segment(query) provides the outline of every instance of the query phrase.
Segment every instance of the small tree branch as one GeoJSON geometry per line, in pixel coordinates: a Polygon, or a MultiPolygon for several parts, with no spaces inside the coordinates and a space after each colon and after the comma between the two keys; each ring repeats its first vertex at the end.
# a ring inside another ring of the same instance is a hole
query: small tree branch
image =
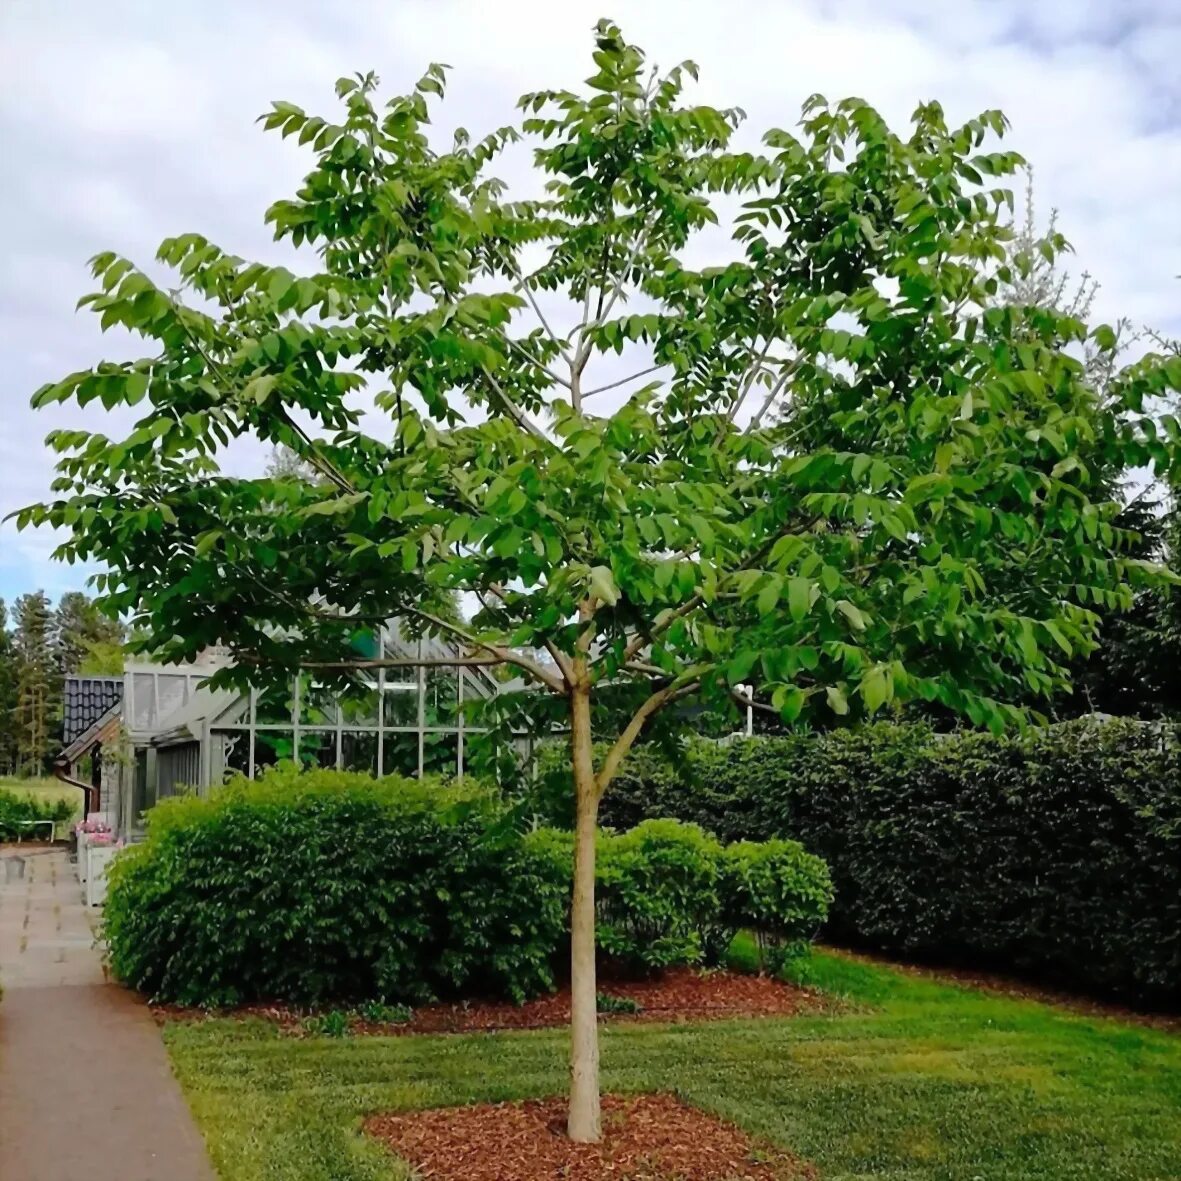
{"type": "Polygon", "coordinates": [[[484,373],[497,396],[517,425],[540,441],[548,443],[550,441],[548,437],[509,396],[487,367],[484,367],[484,373]]]}
{"type": "Polygon", "coordinates": [[[565,694],[566,690],[565,680],[551,672],[535,661],[506,647],[482,640],[455,624],[413,607],[404,607],[402,613],[415,615],[435,628],[455,635],[473,647],[481,649],[498,657],[500,661],[522,669],[556,693],[565,694]]]}
{"type": "Polygon", "coordinates": [[[581,392],[584,399],[619,387],[663,368],[661,364],[656,364],[613,382],[581,392]]]}
{"type": "MultiPolygon", "coordinates": [[[[362,659],[342,661],[300,661],[300,669],[345,671],[352,670],[373,670],[389,668],[444,667],[479,667],[498,666],[507,662],[496,656],[458,656],[453,657],[362,659]]],[[[261,657],[244,661],[253,664],[266,663],[261,657]]]]}
{"type": "Polygon", "coordinates": [[[800,362],[798,359],[783,370],[778,378],[771,386],[766,397],[753,417],[746,427],[744,433],[748,433],[758,428],[774,401],[792,375],[796,372],[799,367],[800,362]]]}
{"type": "Polygon", "coordinates": [[[569,389],[572,384],[534,357],[515,339],[506,335],[505,338],[506,342],[534,366],[542,371],[553,381],[569,389]]]}
{"type": "Polygon", "coordinates": [[[699,687],[700,681],[693,680],[679,685],[673,683],[651,694],[639,707],[608,752],[596,777],[596,791],[600,797],[616,774],[621,763],[634,744],[648,719],[669,703],[694,691],[699,687]]]}

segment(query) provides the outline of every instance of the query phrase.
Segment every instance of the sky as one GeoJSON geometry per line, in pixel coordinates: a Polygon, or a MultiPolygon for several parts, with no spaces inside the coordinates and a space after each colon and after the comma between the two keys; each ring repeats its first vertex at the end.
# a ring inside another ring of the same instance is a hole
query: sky
{"type": "MultiPolygon", "coordinates": [[[[113,249],[147,266],[164,236],[195,230],[242,257],[274,263],[286,258],[261,221],[268,204],[290,194],[310,163],[305,150],[261,129],[253,120],[278,98],[331,117],[333,83],[340,75],[375,69],[391,94],[409,89],[432,60],[453,67],[440,123],[467,127],[475,137],[513,119],[515,99],[525,90],[576,86],[590,71],[591,27],[609,15],[662,67],[692,57],[702,69],[697,101],[743,107],[749,116],[738,142],[754,147],[763,130],[796,124],[801,103],[817,90],[833,99],[855,94],[875,104],[899,131],[918,102],[938,98],[954,121],[1000,106],[1014,125],[1007,142],[1033,163],[1039,222],[1053,209],[1077,253],[1072,265],[1100,280],[1095,317],[1113,321],[1120,316],[1181,336],[1181,2],[1174,0],[693,0],[597,1],[340,0],[336,3],[124,0],[1,0],[0,16],[0,219],[7,236],[0,253],[0,516],[48,496],[53,460],[42,440],[50,429],[74,425],[116,434],[130,422],[95,407],[31,411],[28,398],[39,386],[99,361],[137,355],[132,341],[100,333],[94,316],[74,310],[77,299],[94,288],[85,261],[100,250],[113,249]]],[[[11,522],[0,525],[0,599],[42,586],[53,596],[83,587],[87,571],[50,560],[57,539],[48,531],[18,534],[11,522]]],[[[235,471],[261,470],[262,448],[242,447],[227,461],[235,471]]],[[[497,172],[511,184],[522,162],[508,160],[497,172]]]]}

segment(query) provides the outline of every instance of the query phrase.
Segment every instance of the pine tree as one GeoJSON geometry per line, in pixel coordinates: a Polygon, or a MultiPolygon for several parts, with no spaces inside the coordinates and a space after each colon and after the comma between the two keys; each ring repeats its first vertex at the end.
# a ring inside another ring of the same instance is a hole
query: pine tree
{"type": "Polygon", "coordinates": [[[17,767],[17,668],[13,638],[8,625],[8,611],[4,600],[0,598],[0,774],[12,774],[17,767]]]}
{"type": "Polygon", "coordinates": [[[121,666],[121,646],[125,638],[123,626],[101,614],[94,602],[84,592],[72,591],[63,595],[54,614],[52,644],[58,679],[81,672],[106,671],[113,661],[121,666]]]}
{"type": "Polygon", "coordinates": [[[51,643],[51,614],[49,600],[42,590],[18,597],[16,601],[14,642],[17,668],[17,748],[19,768],[23,774],[34,775],[43,772],[50,752],[54,713],[59,694],[51,643]]]}

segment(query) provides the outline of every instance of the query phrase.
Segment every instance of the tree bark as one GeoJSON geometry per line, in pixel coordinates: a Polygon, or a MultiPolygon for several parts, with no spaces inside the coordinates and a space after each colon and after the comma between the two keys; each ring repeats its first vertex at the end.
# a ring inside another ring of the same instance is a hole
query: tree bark
{"type": "Polygon", "coordinates": [[[576,1142],[598,1142],[601,1138],[597,1004],[595,919],[595,844],[599,795],[593,764],[589,685],[576,682],[571,692],[571,742],[576,800],[576,824],[573,891],[571,913],[571,1086],[567,1128],[570,1139],[576,1142]]]}

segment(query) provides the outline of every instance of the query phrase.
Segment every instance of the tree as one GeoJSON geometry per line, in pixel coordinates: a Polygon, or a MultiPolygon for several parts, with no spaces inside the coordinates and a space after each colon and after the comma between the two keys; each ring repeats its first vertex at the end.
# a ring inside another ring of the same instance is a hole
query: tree
{"type": "Polygon", "coordinates": [[[8,612],[4,600],[0,598],[0,773],[14,773],[18,765],[17,722],[17,682],[18,676],[13,639],[8,626],[8,612]]]}
{"type": "Polygon", "coordinates": [[[59,678],[96,668],[109,668],[117,664],[116,672],[121,671],[124,630],[121,624],[104,616],[94,602],[84,592],[73,591],[64,593],[54,614],[52,626],[52,643],[56,667],[59,678]]]}
{"type": "Polygon", "coordinates": [[[60,683],[55,675],[51,638],[51,620],[49,600],[42,590],[17,597],[14,613],[14,645],[17,676],[17,752],[20,769],[27,775],[41,774],[50,753],[55,708],[59,700],[58,688],[60,683]]]}
{"type": "Polygon", "coordinates": [[[17,523],[65,526],[64,556],[106,563],[97,581],[107,610],[129,614],[165,657],[188,660],[208,644],[226,644],[237,658],[217,679],[240,684],[263,668],[346,676],[394,659],[361,660],[349,647],[357,626],[393,616],[457,642],[469,664],[508,664],[536,685],[534,715],[567,722],[577,818],[571,918],[572,1024],[570,1135],[584,1141],[599,1137],[594,921],[594,842],[598,803],[637,736],[674,701],[726,699],[741,682],[787,722],[867,717],[897,701],[932,700],[995,729],[1025,719],[1017,700],[1062,686],[1071,656],[1093,644],[1097,605],[1129,604],[1133,588],[1164,576],[1121,551],[1114,502],[1095,488],[1085,454],[1110,467],[1174,463],[1177,422],[1152,422],[1146,398],[1181,383],[1181,363],[1152,355],[1114,375],[1101,401],[1069,350],[1111,331],[1047,307],[996,306],[997,290],[1015,274],[1006,178],[1022,161],[987,142],[1006,128],[999,111],[951,128],[937,103],[920,105],[904,138],[863,101],[807,101],[800,134],[770,130],[762,155],[730,150],[742,113],[683,103],[691,62],[659,74],[611,23],[600,22],[587,87],[526,94],[521,123],[437,151],[425,135],[431,102],[444,94],[445,70],[433,65],[413,90],[379,107],[373,74],[341,80],[338,123],[277,101],[263,122],[310,145],[314,166],[297,194],[267,212],[278,238],[316,252],[307,274],[235,258],[194,232],[164,241],[159,253],[191,300],[109,252],[93,260],[102,289],[82,302],[152,342],[148,357],[78,372],[40,390],[33,401],[143,405],[136,429],[118,441],[74,429],[49,435],[61,456],[56,500],[20,511],[17,523]],[[291,450],[320,474],[316,482],[226,476],[217,466],[219,448],[243,434],[291,450]],[[512,201],[487,169],[522,134],[533,139],[544,194],[512,201]],[[692,267],[687,247],[731,208],[733,249],[718,266],[692,267]],[[593,705],[606,690],[629,714],[601,762],[593,760],[593,705]],[[467,625],[442,619],[436,607],[455,591],[481,603],[467,625]],[[358,407],[366,393],[392,428],[369,434],[358,407]]]}

